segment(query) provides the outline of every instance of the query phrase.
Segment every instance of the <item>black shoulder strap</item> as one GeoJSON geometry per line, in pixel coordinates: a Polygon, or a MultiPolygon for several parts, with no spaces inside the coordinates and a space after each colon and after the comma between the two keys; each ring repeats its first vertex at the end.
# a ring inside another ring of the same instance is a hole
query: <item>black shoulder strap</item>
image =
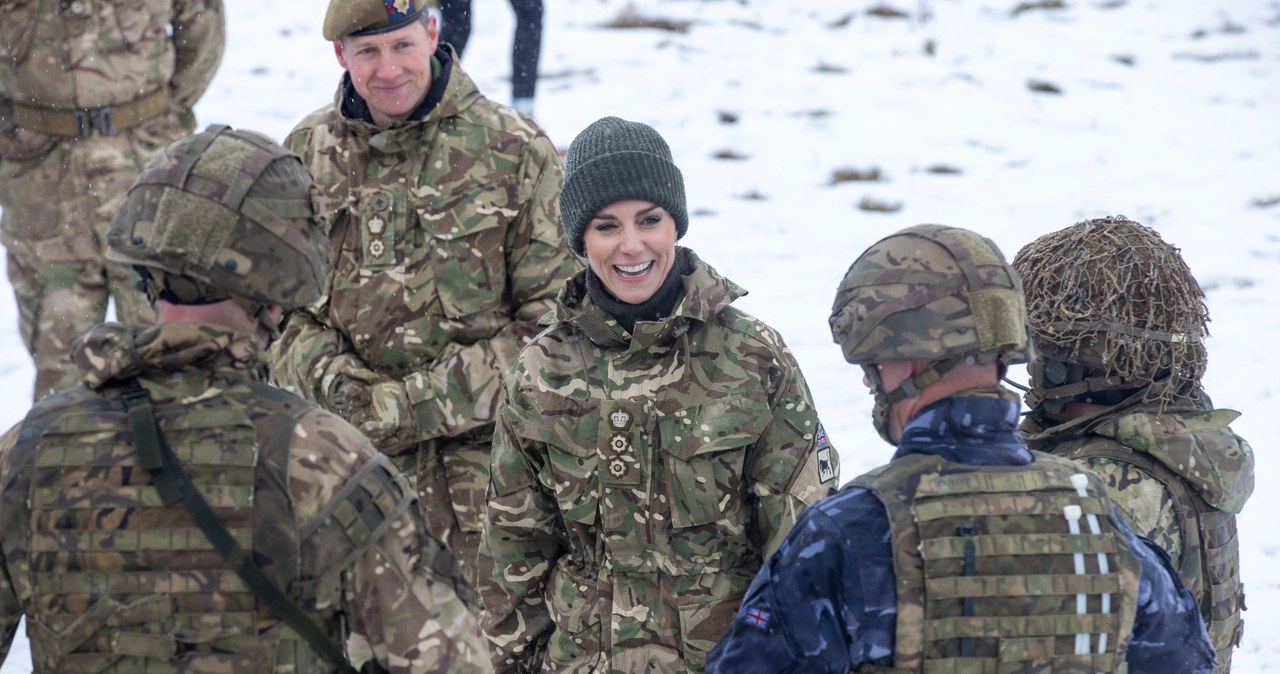
{"type": "Polygon", "coordinates": [[[157,424],[149,393],[135,379],[121,396],[127,412],[141,466],[149,472],[166,506],[181,501],[188,513],[216,549],[257,597],[263,600],[275,615],[284,621],[318,653],[338,667],[343,674],[358,674],[337,645],[304,613],[273,584],[234,539],[200,493],[193,486],[157,424]]]}

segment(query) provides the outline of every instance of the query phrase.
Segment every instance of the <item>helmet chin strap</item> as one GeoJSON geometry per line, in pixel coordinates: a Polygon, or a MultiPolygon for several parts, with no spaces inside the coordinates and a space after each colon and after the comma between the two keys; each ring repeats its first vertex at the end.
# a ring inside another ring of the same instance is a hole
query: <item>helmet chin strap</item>
{"type": "Polygon", "coordinates": [[[885,391],[878,367],[874,364],[861,364],[868,381],[872,382],[875,399],[873,410],[873,422],[882,438],[893,445],[899,444],[889,437],[888,422],[889,412],[894,404],[919,395],[929,386],[943,379],[947,373],[963,363],[988,364],[994,362],[1000,365],[999,376],[1003,376],[1005,366],[997,352],[984,352],[977,354],[965,354],[942,360],[931,362],[910,378],[903,381],[893,391],[885,391]]]}
{"type": "MultiPolygon", "coordinates": [[[[1022,389],[1027,392],[1024,397],[1027,407],[1034,411],[1043,408],[1053,414],[1061,414],[1067,403],[1074,401],[1091,402],[1081,399],[1088,394],[1114,392],[1120,399],[1127,398],[1131,391],[1137,389],[1145,390],[1148,384],[1129,381],[1117,376],[1089,375],[1088,369],[1082,365],[1049,359],[1037,359],[1027,366],[1031,377],[1032,387],[1022,389]]],[[[1107,401],[1099,400],[1098,404],[1116,404],[1119,400],[1107,401]]]]}
{"type": "Polygon", "coordinates": [[[257,324],[261,328],[267,332],[269,344],[279,339],[281,335],[278,323],[272,318],[270,309],[272,305],[235,296],[230,298],[247,313],[257,324]]]}
{"type": "Polygon", "coordinates": [[[873,424],[880,436],[891,445],[897,446],[899,442],[890,437],[889,422],[889,415],[893,405],[918,395],[930,385],[942,379],[945,374],[965,359],[965,355],[930,363],[922,370],[900,384],[893,391],[885,391],[878,367],[874,364],[863,364],[862,367],[867,378],[871,383],[875,402],[873,406],[873,424]]]}

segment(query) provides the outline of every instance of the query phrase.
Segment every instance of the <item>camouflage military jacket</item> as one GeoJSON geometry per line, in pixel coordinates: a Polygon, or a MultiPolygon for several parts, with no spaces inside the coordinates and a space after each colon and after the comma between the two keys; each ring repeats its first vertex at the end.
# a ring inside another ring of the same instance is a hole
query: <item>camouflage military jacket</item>
{"type": "MultiPolygon", "coordinates": [[[[709,671],[724,674],[753,671],[844,674],[853,671],[910,672],[893,668],[897,638],[900,580],[896,577],[890,524],[884,504],[866,488],[852,486],[806,510],[776,554],[770,557],[751,586],[725,638],[710,655],[709,671]]],[[[1141,563],[1137,612],[1126,655],[1130,674],[1209,673],[1214,658],[1194,602],[1167,566],[1162,552],[1133,534],[1121,521],[1126,542],[1141,563]]],[[[1017,434],[1018,402],[1008,390],[998,396],[976,395],[977,391],[938,401],[920,411],[906,426],[892,461],[911,455],[927,455],[958,464],[990,466],[1027,466],[1035,461],[1017,434]]],[[[1010,644],[1010,654],[1017,654],[1020,644],[1010,644]]]]}
{"type": "Polygon", "coordinates": [[[495,440],[481,564],[485,630],[499,671],[538,671],[573,672],[701,672],[706,653],[721,636],[753,575],[803,510],[838,484],[838,460],[824,433],[798,365],[776,331],[728,305],[744,292],[685,249],[678,249],[686,269],[684,295],[668,319],[637,323],[631,335],[589,300],[583,272],[564,286],[549,327],[524,349],[511,374],[495,440]]]}
{"type": "Polygon", "coordinates": [[[190,110],[212,80],[224,49],[224,22],[222,0],[80,0],[73,2],[46,2],[39,0],[5,0],[0,6],[0,83],[0,98],[51,108],[97,108],[130,102],[145,94],[167,88],[176,110],[190,110]]]}
{"type": "Polygon", "coordinates": [[[261,383],[258,349],[249,336],[208,326],[170,323],[147,329],[107,324],[87,333],[76,356],[88,385],[42,400],[25,420],[0,440],[0,561],[0,657],[6,654],[20,617],[26,614],[35,670],[77,673],[116,671],[330,672],[335,670],[275,617],[235,573],[178,503],[166,506],[147,471],[140,465],[121,393],[135,381],[150,394],[158,423],[193,484],[267,576],[339,644],[343,640],[355,666],[372,659],[391,672],[490,672],[486,647],[475,618],[440,572],[452,558],[423,529],[412,508],[414,494],[406,479],[348,423],[289,394],[261,383]]]}
{"type": "Polygon", "coordinates": [[[436,52],[448,79],[441,101],[421,120],[396,123],[386,130],[342,115],[342,97],[357,95],[341,85],[335,103],[302,120],[285,144],[304,158],[323,190],[332,214],[335,257],[325,298],[317,305],[293,314],[273,355],[273,377],[327,407],[338,410],[333,393],[346,379],[361,382],[374,394],[373,421],[357,424],[387,452],[428,438],[454,436],[492,426],[502,373],[510,366],[521,344],[537,331],[536,320],[551,308],[556,288],[578,268],[558,229],[558,196],[563,174],[559,157],[543,132],[515,111],[486,99],[447,52],[436,52]]]}
{"type": "Polygon", "coordinates": [[[1254,487],[1254,455],[1248,443],[1229,429],[1229,423],[1240,415],[1235,411],[1205,409],[1206,405],[1183,398],[1162,412],[1155,403],[1142,404],[1119,411],[1109,410],[1081,422],[1046,427],[1037,417],[1028,417],[1022,428],[1030,446],[1080,461],[1104,477],[1117,506],[1127,515],[1137,532],[1159,544],[1173,559],[1183,581],[1197,599],[1219,657],[1217,672],[1229,671],[1232,650],[1242,637],[1243,586],[1240,581],[1236,515],[1241,512],[1254,487]]]}

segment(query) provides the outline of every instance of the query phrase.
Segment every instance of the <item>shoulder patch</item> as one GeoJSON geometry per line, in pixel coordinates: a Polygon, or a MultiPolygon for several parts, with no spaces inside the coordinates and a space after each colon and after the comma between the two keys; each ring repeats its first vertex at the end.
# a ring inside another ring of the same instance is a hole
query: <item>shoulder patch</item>
{"type": "Polygon", "coordinates": [[[770,618],[770,614],[767,612],[758,608],[748,608],[742,615],[744,621],[749,625],[763,631],[767,631],[770,618]]]}
{"type": "Polygon", "coordinates": [[[820,481],[824,483],[835,479],[836,473],[832,457],[833,449],[824,428],[820,424],[815,435],[814,445],[815,449],[814,456],[817,463],[818,473],[820,481]]]}

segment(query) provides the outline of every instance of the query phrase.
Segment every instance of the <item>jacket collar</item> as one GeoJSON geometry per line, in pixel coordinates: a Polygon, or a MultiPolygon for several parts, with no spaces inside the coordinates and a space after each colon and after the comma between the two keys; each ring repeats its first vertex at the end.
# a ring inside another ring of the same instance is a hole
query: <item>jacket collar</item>
{"type": "Polygon", "coordinates": [[[81,371],[84,384],[97,391],[112,383],[119,383],[141,375],[188,370],[219,371],[236,371],[241,378],[262,379],[265,374],[258,345],[253,335],[216,326],[185,323],[164,323],[153,326],[141,326],[107,323],[95,327],[81,336],[73,346],[73,357],[81,371]]]}
{"type": "Polygon", "coordinates": [[[954,396],[941,399],[925,407],[905,426],[894,459],[910,454],[936,455],[951,462],[975,465],[1024,465],[1033,462],[1033,457],[1018,433],[1020,402],[1016,394],[1000,386],[961,392],[954,396]]]}
{"type": "Polygon", "coordinates": [[[343,121],[354,130],[370,136],[415,127],[422,123],[433,123],[457,115],[475,103],[481,97],[478,88],[474,82],[461,68],[452,47],[442,43],[431,58],[440,65],[438,75],[433,63],[433,81],[424,100],[408,119],[391,125],[388,129],[380,129],[374,124],[366,102],[355,90],[349,73],[344,73],[335,94],[334,105],[343,121]]]}
{"type": "Polygon", "coordinates": [[[638,322],[630,335],[616,320],[592,301],[586,289],[586,269],[581,270],[561,287],[551,317],[553,322],[570,323],[601,348],[635,351],[670,348],[677,338],[701,324],[712,320],[735,300],[747,294],[745,290],[720,274],[688,248],[677,247],[678,263],[687,269],[683,276],[684,294],[669,316],[658,320],[638,322]]]}

